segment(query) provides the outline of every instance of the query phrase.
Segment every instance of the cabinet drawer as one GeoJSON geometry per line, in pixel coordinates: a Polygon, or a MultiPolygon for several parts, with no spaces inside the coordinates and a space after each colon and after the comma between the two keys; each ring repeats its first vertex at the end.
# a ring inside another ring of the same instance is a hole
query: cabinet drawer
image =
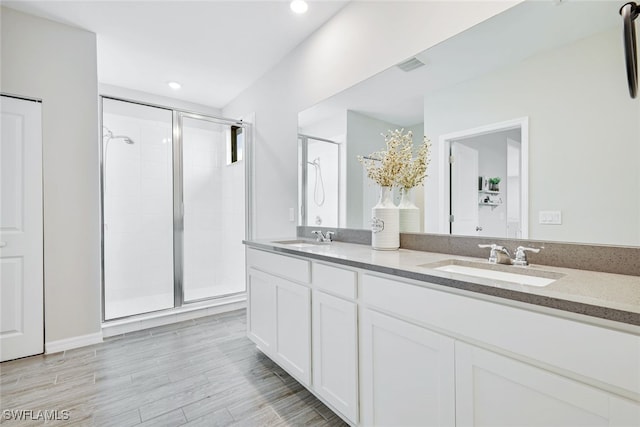
{"type": "Polygon", "coordinates": [[[321,290],[350,299],[355,299],[357,295],[357,272],[349,270],[317,263],[313,263],[313,282],[314,286],[321,290]]]}
{"type": "Polygon", "coordinates": [[[310,283],[310,262],[295,258],[254,249],[247,248],[247,267],[253,268],[265,272],[281,277],[293,280],[302,283],[310,283]]]}
{"type": "Polygon", "coordinates": [[[575,321],[473,298],[427,288],[388,278],[364,274],[361,298],[365,304],[443,331],[458,338],[479,341],[521,356],[530,360],[535,360],[580,376],[584,379],[592,379],[640,395],[640,336],[608,329],[575,321]]]}

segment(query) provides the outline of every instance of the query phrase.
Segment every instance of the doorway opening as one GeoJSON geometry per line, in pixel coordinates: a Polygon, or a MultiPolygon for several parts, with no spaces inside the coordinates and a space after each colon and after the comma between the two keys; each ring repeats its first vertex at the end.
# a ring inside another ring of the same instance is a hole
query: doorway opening
{"type": "Polygon", "coordinates": [[[451,235],[484,236],[523,239],[528,238],[528,117],[457,132],[441,136],[443,152],[449,154],[444,160],[443,169],[450,172],[446,174],[445,184],[448,189],[445,193],[448,199],[442,206],[446,211],[442,216],[441,230],[451,235]]]}

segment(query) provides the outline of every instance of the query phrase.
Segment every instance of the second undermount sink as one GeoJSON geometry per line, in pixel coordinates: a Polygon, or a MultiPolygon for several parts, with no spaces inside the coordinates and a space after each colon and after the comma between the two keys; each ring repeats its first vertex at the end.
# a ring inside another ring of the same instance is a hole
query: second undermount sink
{"type": "Polygon", "coordinates": [[[299,240],[294,240],[274,241],[273,243],[285,245],[298,248],[306,248],[315,247],[321,245],[325,245],[329,243],[320,242],[316,242],[307,240],[297,239],[299,240]]]}
{"type": "Polygon", "coordinates": [[[468,276],[526,285],[531,286],[542,287],[547,286],[565,275],[560,273],[510,266],[451,259],[437,263],[425,264],[419,265],[422,267],[468,276]]]}

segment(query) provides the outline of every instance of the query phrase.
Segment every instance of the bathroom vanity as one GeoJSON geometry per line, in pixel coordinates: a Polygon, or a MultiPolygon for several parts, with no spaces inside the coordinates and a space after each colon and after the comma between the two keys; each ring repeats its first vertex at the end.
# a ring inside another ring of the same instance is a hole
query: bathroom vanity
{"type": "Polygon", "coordinates": [[[534,265],[527,267],[491,266],[483,259],[402,249],[390,252],[376,251],[365,245],[337,242],[322,244],[302,240],[247,241],[248,335],[258,348],[282,367],[351,425],[573,425],[640,426],[640,277],[534,265]],[[541,282],[523,276],[546,279],[541,282]]]}

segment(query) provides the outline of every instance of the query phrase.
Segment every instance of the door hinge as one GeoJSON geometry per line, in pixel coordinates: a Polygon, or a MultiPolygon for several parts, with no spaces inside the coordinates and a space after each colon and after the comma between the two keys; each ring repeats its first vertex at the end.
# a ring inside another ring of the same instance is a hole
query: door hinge
{"type": "Polygon", "coordinates": [[[450,223],[454,222],[454,215],[449,215],[449,221],[450,223]]]}
{"type": "Polygon", "coordinates": [[[449,157],[449,163],[452,164],[454,163],[454,157],[455,156],[451,155],[449,157]]]}

